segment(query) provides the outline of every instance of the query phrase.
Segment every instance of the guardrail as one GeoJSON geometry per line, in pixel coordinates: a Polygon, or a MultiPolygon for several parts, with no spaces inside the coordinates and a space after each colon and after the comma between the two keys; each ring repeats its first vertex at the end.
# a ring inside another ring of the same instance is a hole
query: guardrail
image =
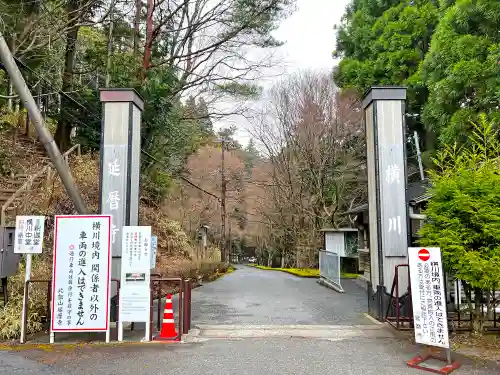
{"type": "MultiPolygon", "coordinates": [[[[177,340],[181,340],[183,334],[187,334],[191,328],[191,294],[192,284],[190,279],[183,279],[179,277],[167,277],[161,278],[151,279],[151,295],[150,328],[150,340],[152,340],[153,324],[154,293],[155,289],[154,286],[156,286],[160,292],[157,299],[157,331],[161,331],[161,326],[163,319],[162,298],[161,294],[162,284],[175,282],[178,286],[178,333],[177,340]]],[[[157,274],[152,274],[156,276],[157,274]]]]}
{"type": "Polygon", "coordinates": [[[320,282],[324,283],[336,290],[340,292],[344,292],[344,291],[341,285],[341,276],[340,257],[337,253],[329,252],[320,249],[319,257],[320,282]]]}

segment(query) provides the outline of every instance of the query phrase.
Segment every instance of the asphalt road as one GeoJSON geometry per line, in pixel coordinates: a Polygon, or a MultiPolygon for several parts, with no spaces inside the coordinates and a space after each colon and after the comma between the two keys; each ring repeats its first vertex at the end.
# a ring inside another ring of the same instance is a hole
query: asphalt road
{"type": "Polygon", "coordinates": [[[238,266],[237,270],[214,282],[202,286],[192,291],[192,325],[203,324],[267,324],[280,325],[299,324],[303,325],[314,324],[324,325],[353,324],[371,324],[373,323],[361,314],[367,311],[367,302],[366,291],[359,286],[352,280],[343,280],[343,286],[347,293],[340,294],[318,284],[315,279],[300,278],[280,271],[267,271],[245,266],[238,266]]]}
{"type": "MultiPolygon", "coordinates": [[[[353,338],[337,341],[303,339],[267,338],[269,339],[219,340],[211,340],[203,343],[166,345],[162,344],[151,344],[115,347],[89,347],[74,349],[62,347],[51,351],[34,350],[11,353],[0,352],[0,373],[16,375],[85,375],[91,374],[108,375],[246,375],[262,374],[271,375],[335,374],[348,375],[424,375],[429,373],[409,368],[404,363],[413,355],[400,341],[388,338],[353,338]]],[[[453,375],[498,375],[499,369],[480,364],[466,364],[453,375]]]]}
{"type": "MultiPolygon", "coordinates": [[[[405,362],[415,354],[414,349],[382,329],[373,329],[373,323],[362,315],[366,308],[365,291],[349,281],[344,286],[347,292],[341,295],[317,284],[314,279],[301,279],[281,272],[263,271],[247,267],[241,267],[237,271],[193,291],[193,325],[229,326],[270,325],[274,327],[295,324],[311,327],[317,331],[329,330],[315,325],[334,325],[336,331],[327,338],[253,337],[241,339],[216,339],[199,337],[197,341],[180,344],[163,344],[159,343],[77,347],[64,345],[49,348],[14,351],[0,351],[0,374],[27,375],[86,375],[90,374],[109,375],[207,375],[252,375],[262,373],[268,375],[321,374],[332,373],[344,375],[408,375],[429,374],[422,371],[408,368],[405,362]]],[[[461,369],[453,373],[457,375],[498,375],[500,371],[498,367],[470,362],[463,365],[461,369]]]]}

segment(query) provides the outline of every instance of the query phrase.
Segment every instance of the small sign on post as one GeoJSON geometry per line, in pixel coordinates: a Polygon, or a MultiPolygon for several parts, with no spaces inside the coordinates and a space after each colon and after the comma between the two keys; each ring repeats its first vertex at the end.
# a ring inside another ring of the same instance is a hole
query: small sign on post
{"type": "Polygon", "coordinates": [[[16,226],[14,242],[14,253],[19,254],[26,254],[25,275],[25,279],[23,299],[23,304],[21,318],[21,333],[20,342],[24,343],[26,339],[26,308],[29,298],[29,291],[27,288],[27,281],[31,279],[32,256],[34,254],[42,254],[44,231],[45,216],[16,216],[16,226]]]}
{"type": "Polygon", "coordinates": [[[42,254],[45,216],[16,216],[16,227],[15,236],[14,253],[23,254],[42,254]]]}
{"type": "Polygon", "coordinates": [[[156,235],[152,235],[151,238],[151,269],[154,269],[156,266],[157,248],[157,237],[156,235]]]}
{"type": "Polygon", "coordinates": [[[123,341],[123,323],[145,322],[145,337],[143,341],[149,341],[150,331],[150,310],[151,300],[150,285],[151,263],[151,226],[124,226],[122,234],[121,284],[119,298],[119,312],[118,335],[118,341],[123,341]]]}
{"type": "Polygon", "coordinates": [[[50,343],[54,343],[54,332],[106,332],[106,342],[110,342],[109,325],[109,318],[111,273],[111,215],[75,215],[73,216],[55,216],[55,226],[52,285],[52,305],[50,343]]]}
{"type": "Polygon", "coordinates": [[[440,374],[448,374],[460,367],[459,362],[452,362],[448,331],[447,309],[446,296],[444,286],[444,274],[442,264],[440,248],[435,247],[427,248],[413,247],[408,249],[411,291],[414,321],[415,340],[418,345],[425,345],[443,348],[446,350],[446,359],[429,354],[425,355],[419,354],[408,362],[408,366],[440,374]],[[430,359],[435,359],[447,362],[446,366],[441,369],[429,368],[421,364],[430,359]]]}

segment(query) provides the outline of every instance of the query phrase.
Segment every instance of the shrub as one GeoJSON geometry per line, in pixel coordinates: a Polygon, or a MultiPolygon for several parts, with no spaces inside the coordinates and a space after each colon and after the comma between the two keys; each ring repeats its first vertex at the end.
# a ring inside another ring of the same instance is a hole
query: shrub
{"type": "Polygon", "coordinates": [[[429,221],[422,227],[420,244],[427,246],[438,246],[442,249],[443,264],[449,274],[463,281],[466,290],[474,290],[475,305],[469,300],[469,308],[473,321],[473,330],[478,333],[483,333],[485,317],[481,309],[480,300],[486,295],[488,314],[492,312],[498,302],[491,295],[491,291],[497,290],[500,285],[500,190],[500,144],[497,133],[492,124],[487,122],[485,116],[481,116],[480,124],[474,126],[475,130],[470,138],[471,146],[459,149],[455,146],[446,148],[439,153],[434,161],[437,166],[436,170],[430,171],[431,185],[431,198],[425,211],[429,221]]]}
{"type": "MultiPolygon", "coordinates": [[[[21,315],[23,298],[25,266],[21,263],[19,271],[17,275],[9,279],[9,300],[6,306],[0,312],[0,340],[12,340],[20,337],[21,323],[21,315]]],[[[47,284],[33,284],[30,286],[29,301],[29,311],[27,323],[27,334],[33,334],[43,330],[43,325],[40,319],[47,314],[47,284]]],[[[39,278],[47,279],[51,271],[43,261],[35,259],[32,265],[32,279],[39,278]]]]}

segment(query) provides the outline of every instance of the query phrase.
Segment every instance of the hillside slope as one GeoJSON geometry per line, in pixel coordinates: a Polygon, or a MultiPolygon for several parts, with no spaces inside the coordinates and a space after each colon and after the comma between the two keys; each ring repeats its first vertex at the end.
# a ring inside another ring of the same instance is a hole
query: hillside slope
{"type": "MultiPolygon", "coordinates": [[[[224,268],[217,259],[217,254],[214,259],[194,260],[195,246],[178,222],[169,219],[159,208],[146,206],[147,199],[141,199],[140,210],[140,225],[152,225],[152,231],[158,238],[157,266],[154,272],[163,276],[204,277],[210,278],[224,268]]],[[[32,278],[49,279],[52,272],[52,255],[54,214],[73,214],[77,213],[58,176],[53,171],[49,176],[43,175],[32,190],[22,195],[20,201],[28,204],[16,203],[17,209],[8,212],[10,221],[14,220],[16,215],[45,215],[46,219],[43,255],[34,257],[32,278]]],[[[4,121],[0,128],[0,189],[4,189],[4,195],[10,194],[19,188],[27,178],[43,169],[49,162],[39,142],[33,137],[23,136],[22,131],[18,124],[13,125],[4,121]]],[[[98,213],[99,187],[99,154],[84,154],[77,156],[75,152],[69,158],[71,172],[91,213],[98,213]]],[[[18,337],[20,332],[19,324],[21,307],[24,272],[24,265],[21,264],[18,275],[9,280],[9,302],[6,307],[0,310],[0,339],[12,339],[18,337]]],[[[30,312],[28,333],[33,333],[43,329],[42,319],[46,315],[46,285],[33,285],[30,294],[30,312]]]]}

